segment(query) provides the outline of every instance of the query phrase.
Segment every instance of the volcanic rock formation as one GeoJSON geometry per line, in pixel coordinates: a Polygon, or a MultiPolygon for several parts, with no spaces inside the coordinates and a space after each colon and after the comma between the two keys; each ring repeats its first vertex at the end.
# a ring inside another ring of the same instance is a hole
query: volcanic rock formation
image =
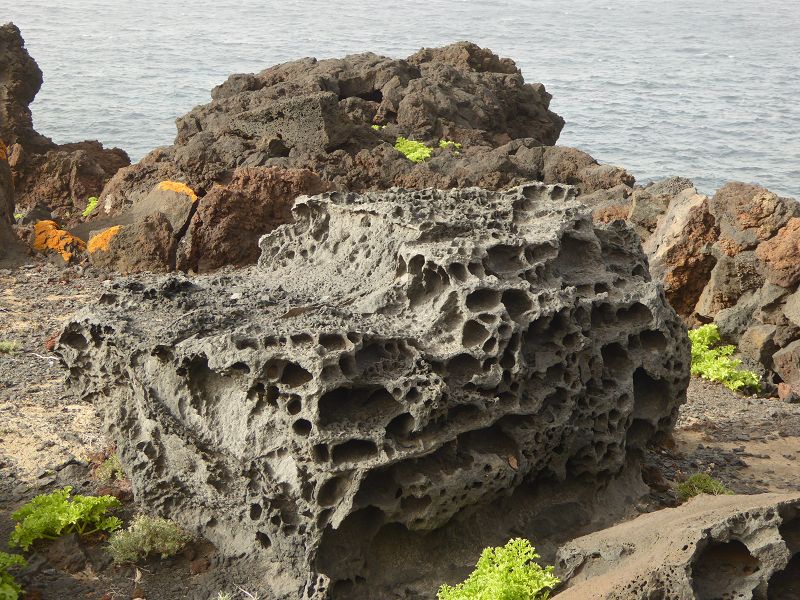
{"type": "Polygon", "coordinates": [[[575,540],[560,549],[557,571],[568,588],[556,596],[561,600],[649,600],[656,598],[675,600],[711,600],[733,598],[758,598],[766,600],[787,600],[800,597],[800,495],[764,494],[752,496],[701,496],[678,508],[661,510],[575,540]]]}
{"type": "Polygon", "coordinates": [[[29,106],[43,83],[41,70],[25,48],[19,29],[12,23],[0,26],[0,142],[6,145],[15,189],[16,203],[22,208],[33,208],[37,203],[46,204],[57,218],[77,217],[85,207],[88,197],[99,195],[107,181],[122,167],[131,164],[127,154],[118,148],[106,149],[97,141],[58,145],[34,130],[29,106]]]}
{"type": "Polygon", "coordinates": [[[590,156],[571,148],[553,148],[564,121],[548,109],[550,97],[541,84],[526,84],[515,64],[473,44],[464,42],[437,49],[424,49],[404,60],[386,58],[369,53],[328,60],[304,59],[272,67],[257,74],[236,74],[212,91],[212,103],[198,107],[177,121],[178,131],[174,146],[155,150],[135,166],[120,171],[102,194],[107,212],[124,209],[163,178],[187,182],[202,198],[214,183],[225,183],[236,167],[308,168],[338,190],[357,191],[369,189],[478,186],[494,190],[532,180],[579,185],[583,192],[633,182],[633,178],[617,167],[600,166],[590,156]],[[399,136],[429,144],[433,149],[430,159],[417,165],[393,148],[399,136]],[[437,147],[441,140],[461,143],[462,149],[437,147]]]}
{"type": "MultiPolygon", "coordinates": [[[[569,187],[529,184],[501,193],[477,189],[334,193],[299,198],[293,209],[294,222],[262,237],[259,266],[214,276],[132,279],[112,284],[97,305],[78,314],[63,328],[58,347],[76,391],[99,406],[141,503],[210,539],[223,555],[264,559],[256,585],[275,598],[375,598],[392,575],[410,580],[395,556],[426,556],[416,577],[452,575],[452,556],[422,550],[437,536],[458,536],[460,549],[475,557],[485,540],[452,525],[470,513],[480,515],[484,531],[508,538],[511,512],[535,513],[535,505],[513,506],[514,494],[533,481],[557,481],[561,490],[576,486],[591,492],[608,483],[659,434],[670,430],[688,384],[689,349],[683,325],[651,278],[637,237],[625,224],[596,225],[569,187]],[[389,557],[374,549],[388,534],[392,540],[389,557]]],[[[553,529],[562,517],[551,514],[546,518],[553,529]]]]}
{"type": "Polygon", "coordinates": [[[14,193],[10,168],[7,161],[7,150],[4,144],[0,140],[0,259],[4,258],[8,253],[12,246],[16,243],[16,239],[12,230],[12,224],[14,220],[14,193]]]}

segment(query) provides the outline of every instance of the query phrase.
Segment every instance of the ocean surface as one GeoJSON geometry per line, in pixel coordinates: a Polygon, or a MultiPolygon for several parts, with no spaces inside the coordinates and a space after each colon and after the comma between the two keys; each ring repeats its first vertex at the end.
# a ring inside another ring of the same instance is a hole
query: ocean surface
{"type": "Polygon", "coordinates": [[[27,0],[2,3],[0,21],[14,21],[22,30],[28,48],[44,72],[45,83],[32,108],[37,130],[59,142],[95,139],[127,150],[135,161],[156,146],[170,144],[175,134],[174,119],[210,99],[210,89],[235,72],[255,72],[274,64],[305,56],[330,57],[369,50],[394,57],[405,57],[424,46],[436,46],[467,39],[516,60],[528,82],[542,82],[553,96],[551,107],[568,121],[559,143],[579,147],[602,162],[623,165],[641,182],[676,174],[690,177],[702,191],[711,192],[729,179],[760,183],[779,193],[800,198],[800,0],[619,0],[613,1],[525,0],[515,1],[437,0],[393,2],[294,0],[136,0],[27,0]]]}

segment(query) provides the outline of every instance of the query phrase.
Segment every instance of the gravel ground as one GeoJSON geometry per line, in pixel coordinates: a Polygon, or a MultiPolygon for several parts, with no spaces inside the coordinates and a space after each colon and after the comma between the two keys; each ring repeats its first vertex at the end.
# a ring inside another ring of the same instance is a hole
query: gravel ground
{"type": "MultiPolygon", "coordinates": [[[[103,292],[103,281],[113,276],[88,268],[59,266],[39,258],[12,269],[0,269],[0,340],[16,343],[12,353],[0,353],[0,543],[6,539],[11,528],[10,512],[37,494],[70,484],[83,493],[96,493],[100,485],[92,479],[87,459],[90,453],[106,447],[99,420],[91,404],[75,399],[64,387],[65,374],[47,344],[70,313],[95,300],[103,292]]],[[[775,398],[742,397],[714,383],[693,378],[672,438],[648,452],[644,473],[653,493],[638,506],[644,512],[676,504],[675,485],[694,472],[707,471],[738,493],[800,490],[800,404],[787,404],[775,398]]],[[[138,576],[132,568],[114,568],[100,545],[69,540],[30,556],[31,566],[22,578],[29,591],[28,600],[65,600],[69,598],[127,599],[138,589],[144,589],[148,600],[209,597],[216,571],[222,569],[207,546],[196,544],[186,554],[166,562],[157,561],[144,565],[138,576]],[[76,571],[74,556],[80,557],[80,570],[76,571]],[[206,565],[197,573],[197,560],[206,565]]],[[[136,508],[129,504],[125,513],[132,513],[136,508]]]]}

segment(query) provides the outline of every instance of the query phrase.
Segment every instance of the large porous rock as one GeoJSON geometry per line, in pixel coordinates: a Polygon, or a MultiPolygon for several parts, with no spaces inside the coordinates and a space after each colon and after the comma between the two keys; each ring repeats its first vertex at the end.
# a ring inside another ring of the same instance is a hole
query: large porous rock
{"type": "Polygon", "coordinates": [[[661,510],[575,540],[560,549],[557,571],[567,588],[556,596],[561,600],[711,600],[732,598],[781,600],[800,597],[800,495],[763,494],[752,496],[700,496],[677,508],[661,510]]]}
{"type": "Polygon", "coordinates": [[[327,60],[304,59],[275,66],[256,74],[236,74],[212,91],[212,101],[177,119],[177,135],[173,146],[156,149],[134,166],[119,171],[102,193],[103,209],[110,214],[136,203],[157,181],[167,178],[186,182],[202,197],[217,184],[227,184],[236,168],[266,167],[309,169],[335,189],[342,191],[437,187],[443,189],[472,186],[498,190],[532,180],[576,185],[583,194],[610,187],[633,184],[633,178],[621,168],[598,164],[590,155],[574,149],[553,147],[565,122],[549,109],[550,96],[541,84],[526,84],[514,62],[465,41],[442,48],[424,49],[405,59],[392,59],[368,53],[327,60]],[[430,146],[432,157],[416,164],[393,147],[400,136],[430,146]]]}
{"type": "Polygon", "coordinates": [[[99,196],[106,182],[122,167],[131,164],[126,153],[118,148],[106,149],[97,141],[58,145],[34,130],[29,106],[42,85],[42,72],[24,47],[24,41],[18,28],[10,23],[0,27],[0,141],[8,147],[8,159],[15,188],[16,203],[22,208],[30,208],[43,203],[52,209],[53,216],[63,221],[76,220],[85,207],[89,196],[99,196]]]}
{"type": "Polygon", "coordinates": [[[250,586],[273,598],[384,598],[400,589],[430,597],[440,581],[460,578],[483,546],[521,530],[537,539],[566,534],[565,522],[586,510],[567,490],[594,492],[605,486],[656,437],[671,430],[688,383],[690,358],[685,328],[649,275],[637,236],[621,222],[599,227],[568,187],[531,184],[500,193],[477,189],[334,193],[297,199],[292,221],[263,236],[258,266],[213,276],[130,279],[111,284],[96,306],[82,311],[63,328],[58,347],[76,391],[97,403],[141,503],[212,540],[222,555],[264,560],[249,572],[250,586]],[[533,489],[550,491],[535,502],[533,489]]]}
{"type": "Polygon", "coordinates": [[[258,240],[263,235],[291,220],[291,208],[297,196],[317,194],[325,190],[326,186],[317,175],[307,170],[271,168],[260,167],[240,169],[235,172],[231,181],[224,185],[217,184],[201,201],[181,242],[177,267],[185,271],[205,272],[228,265],[241,266],[256,263],[259,253],[258,240]]]}

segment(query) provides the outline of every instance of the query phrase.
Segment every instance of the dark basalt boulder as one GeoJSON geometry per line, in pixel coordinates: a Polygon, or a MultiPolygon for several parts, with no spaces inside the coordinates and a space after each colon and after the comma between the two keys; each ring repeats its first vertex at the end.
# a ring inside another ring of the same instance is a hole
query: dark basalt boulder
{"type": "MultiPolygon", "coordinates": [[[[575,521],[591,522],[592,505],[649,443],[671,429],[689,379],[690,352],[684,327],[651,277],[636,234],[621,222],[597,226],[569,187],[528,184],[503,193],[477,189],[334,193],[299,198],[293,208],[293,221],[263,236],[258,266],[207,276],[127,279],[110,285],[97,304],[80,312],[66,324],[57,346],[76,392],[99,407],[140,503],[209,539],[233,566],[237,583],[272,598],[383,598],[402,590],[411,597],[432,597],[439,582],[459,580],[485,544],[526,534],[541,544],[568,534],[575,521]]],[[[632,479],[625,482],[628,495],[638,488],[632,479]]],[[[610,505],[631,506],[630,497],[610,505]]]]}
{"type": "Polygon", "coordinates": [[[0,26],[0,140],[7,148],[8,161],[15,190],[15,202],[23,210],[43,203],[50,208],[54,217],[66,221],[76,221],[85,207],[89,197],[99,196],[107,181],[121,168],[130,164],[129,156],[119,148],[105,149],[97,140],[59,145],[34,130],[30,107],[43,82],[42,72],[26,49],[19,29],[11,23],[0,26]]]}

